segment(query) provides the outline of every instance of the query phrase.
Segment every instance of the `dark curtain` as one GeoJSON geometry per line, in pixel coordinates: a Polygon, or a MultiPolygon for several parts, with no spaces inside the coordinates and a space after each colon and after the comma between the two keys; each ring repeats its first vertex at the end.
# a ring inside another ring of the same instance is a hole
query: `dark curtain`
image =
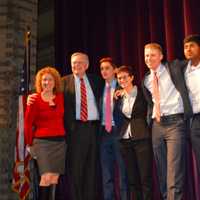
{"type": "MultiPolygon", "coordinates": [[[[89,72],[99,74],[99,67],[98,60],[104,56],[111,56],[117,65],[128,65],[133,66],[136,70],[136,82],[139,84],[147,69],[144,63],[144,57],[143,52],[145,43],[156,42],[161,44],[164,50],[165,57],[168,61],[177,58],[184,58],[183,53],[183,38],[190,34],[200,34],[200,26],[199,22],[200,18],[200,0],[55,0],[55,65],[62,75],[66,74],[70,72],[70,57],[73,52],[78,51],[83,51],[89,55],[90,59],[90,65],[89,72]]],[[[195,200],[199,199],[198,188],[199,188],[195,165],[194,157],[189,156],[188,165],[188,171],[185,199],[190,200],[195,200]]],[[[63,183],[59,190],[64,190],[65,180],[61,180],[63,183]]],[[[192,155],[190,147],[187,154],[192,155]]],[[[159,198],[155,197],[156,200],[159,198]]]]}
{"type": "Polygon", "coordinates": [[[171,60],[175,58],[183,58],[183,47],[182,42],[184,37],[189,34],[200,33],[200,26],[199,24],[200,14],[199,10],[200,6],[200,0],[56,0],[55,5],[55,63],[61,73],[65,74],[70,72],[70,55],[76,51],[83,51],[89,54],[90,60],[90,65],[89,72],[99,73],[99,69],[98,60],[104,56],[112,56],[117,65],[124,64],[134,66],[137,72],[137,82],[142,79],[145,71],[147,70],[144,63],[143,53],[144,45],[149,42],[157,42],[161,44],[164,50],[167,59],[171,60]]]}

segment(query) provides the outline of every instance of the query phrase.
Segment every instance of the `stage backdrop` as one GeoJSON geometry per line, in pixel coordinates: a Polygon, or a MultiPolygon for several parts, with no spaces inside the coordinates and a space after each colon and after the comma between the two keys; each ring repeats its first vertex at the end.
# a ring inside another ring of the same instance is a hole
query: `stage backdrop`
{"type": "Polygon", "coordinates": [[[70,67],[69,62],[71,54],[76,51],[83,51],[89,54],[90,60],[90,67],[89,71],[97,73],[99,72],[98,60],[104,56],[112,56],[118,66],[124,64],[134,66],[137,70],[137,81],[141,80],[146,70],[144,62],[143,49],[145,44],[151,42],[157,42],[162,45],[167,59],[171,60],[175,58],[183,58],[183,47],[182,42],[184,37],[189,34],[200,33],[200,27],[199,23],[200,15],[199,9],[200,5],[200,0],[60,0],[55,2],[55,58],[59,71],[63,74],[70,72],[70,67]]]}
{"type": "MultiPolygon", "coordinates": [[[[176,58],[183,58],[183,38],[190,34],[200,33],[200,26],[199,24],[200,16],[199,10],[200,6],[200,0],[55,0],[55,59],[57,68],[63,75],[70,72],[70,57],[73,52],[78,51],[84,51],[90,56],[90,65],[89,72],[95,73],[99,73],[99,59],[105,56],[112,56],[117,65],[132,65],[136,70],[136,82],[139,84],[147,68],[144,63],[143,49],[145,44],[151,42],[156,42],[161,44],[164,50],[165,58],[169,60],[176,58]]],[[[194,176],[196,179],[195,170],[191,173],[189,169],[186,194],[185,200],[195,200],[199,199],[197,192],[198,188],[195,181],[194,176]]],[[[61,180],[64,181],[60,189],[63,191],[66,180],[61,180]]],[[[189,168],[192,164],[191,156],[188,161],[189,168]]]]}

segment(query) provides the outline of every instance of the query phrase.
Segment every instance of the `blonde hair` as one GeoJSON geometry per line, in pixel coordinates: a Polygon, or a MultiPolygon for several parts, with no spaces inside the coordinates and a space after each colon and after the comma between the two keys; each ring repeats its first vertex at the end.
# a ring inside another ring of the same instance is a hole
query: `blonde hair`
{"type": "Polygon", "coordinates": [[[37,72],[35,80],[35,84],[36,92],[40,93],[41,91],[42,93],[42,84],[41,86],[42,76],[45,74],[51,74],[53,77],[55,82],[55,86],[53,90],[54,94],[55,93],[61,92],[61,77],[58,71],[54,68],[50,66],[47,66],[43,68],[37,72]]]}
{"type": "Polygon", "coordinates": [[[162,54],[163,52],[161,45],[160,45],[157,43],[149,43],[145,45],[144,48],[145,49],[146,49],[150,48],[159,50],[162,54]]]}

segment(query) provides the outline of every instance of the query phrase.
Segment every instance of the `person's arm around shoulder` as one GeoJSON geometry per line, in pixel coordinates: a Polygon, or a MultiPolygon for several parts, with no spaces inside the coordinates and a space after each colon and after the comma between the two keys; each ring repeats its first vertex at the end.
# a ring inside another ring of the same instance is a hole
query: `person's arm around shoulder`
{"type": "Polygon", "coordinates": [[[182,73],[187,65],[188,61],[186,60],[182,60],[176,59],[170,62],[166,62],[165,65],[166,63],[169,69],[172,73],[182,73]]]}
{"type": "Polygon", "coordinates": [[[34,121],[36,117],[37,107],[37,100],[39,96],[39,94],[35,95],[34,96],[34,100],[28,105],[27,105],[25,113],[24,125],[24,129],[25,143],[30,146],[32,145],[33,137],[34,137],[33,128],[34,121]]]}
{"type": "Polygon", "coordinates": [[[60,92],[56,94],[56,99],[57,99],[55,103],[56,103],[56,107],[57,105],[58,107],[59,112],[64,112],[64,96],[63,92],[60,92]]]}

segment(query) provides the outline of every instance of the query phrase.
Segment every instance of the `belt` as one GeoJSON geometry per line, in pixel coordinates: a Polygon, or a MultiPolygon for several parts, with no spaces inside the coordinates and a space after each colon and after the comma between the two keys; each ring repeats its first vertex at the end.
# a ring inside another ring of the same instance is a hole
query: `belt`
{"type": "Polygon", "coordinates": [[[134,140],[135,142],[135,138],[133,137],[129,137],[131,138],[122,138],[121,137],[120,142],[124,143],[125,142],[129,142],[134,140]]]}
{"type": "Polygon", "coordinates": [[[79,124],[95,124],[99,122],[99,120],[87,120],[89,121],[76,120],[75,122],[79,124]]]}
{"type": "Polygon", "coordinates": [[[171,122],[179,120],[184,118],[184,114],[182,113],[178,113],[180,114],[174,114],[165,116],[161,116],[160,119],[160,123],[167,122],[171,122]]]}
{"type": "Polygon", "coordinates": [[[196,117],[200,117],[200,113],[196,113],[192,116],[196,117]]]}
{"type": "MultiPolygon", "coordinates": [[[[105,128],[105,125],[101,125],[102,128],[105,128]]],[[[112,129],[113,128],[116,126],[112,125],[112,129]]]]}
{"type": "Polygon", "coordinates": [[[116,126],[112,125],[112,128],[110,132],[108,133],[106,130],[105,125],[101,125],[101,130],[105,131],[106,133],[111,134],[112,133],[113,135],[113,132],[116,132],[116,126]]]}

